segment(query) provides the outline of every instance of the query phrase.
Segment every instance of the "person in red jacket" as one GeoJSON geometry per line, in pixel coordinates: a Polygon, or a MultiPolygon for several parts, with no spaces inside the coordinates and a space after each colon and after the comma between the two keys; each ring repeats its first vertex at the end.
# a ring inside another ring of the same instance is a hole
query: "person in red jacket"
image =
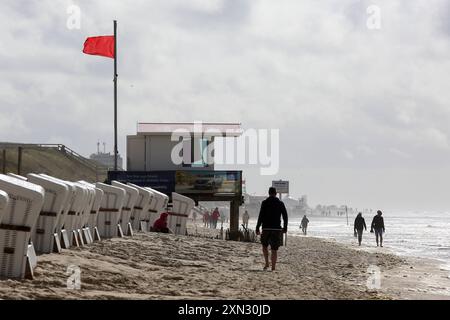
{"type": "Polygon", "coordinates": [[[169,233],[169,230],[167,226],[167,220],[168,214],[167,212],[163,212],[162,214],[161,212],[160,218],[155,221],[153,225],[152,231],[157,232],[165,233],[169,233]]]}
{"type": "Polygon", "coordinates": [[[212,228],[216,229],[217,225],[217,222],[220,216],[219,209],[216,207],[211,216],[213,224],[212,223],[212,228]]]}

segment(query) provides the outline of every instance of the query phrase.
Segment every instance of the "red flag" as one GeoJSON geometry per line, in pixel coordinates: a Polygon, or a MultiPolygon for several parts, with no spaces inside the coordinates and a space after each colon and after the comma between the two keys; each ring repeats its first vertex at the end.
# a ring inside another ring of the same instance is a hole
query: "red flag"
{"type": "Polygon", "coordinates": [[[114,36],[99,36],[95,37],[88,37],[85,42],[84,45],[83,53],[93,55],[98,55],[107,57],[114,58],[114,40],[115,42],[114,36]]]}

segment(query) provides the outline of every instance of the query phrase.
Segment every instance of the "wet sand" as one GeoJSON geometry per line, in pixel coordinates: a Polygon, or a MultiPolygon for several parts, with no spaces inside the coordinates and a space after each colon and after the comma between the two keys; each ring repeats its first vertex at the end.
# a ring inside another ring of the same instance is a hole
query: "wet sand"
{"type": "MultiPolygon", "coordinates": [[[[60,254],[39,255],[34,280],[0,280],[0,299],[7,299],[384,299],[433,298],[429,291],[411,291],[406,289],[419,288],[424,264],[403,259],[391,254],[359,250],[337,243],[309,237],[289,237],[287,247],[280,247],[278,269],[274,272],[264,270],[260,244],[228,241],[199,237],[151,233],[141,234],[131,237],[104,240],[85,247],[65,250],[60,254]],[[367,284],[368,275],[367,268],[371,265],[379,266],[382,276],[380,289],[368,289],[367,284]],[[70,276],[66,271],[71,264],[80,268],[81,290],[67,289],[67,281],[70,276]]],[[[212,235],[212,231],[198,228],[196,233],[212,235]]],[[[434,265],[430,264],[427,270],[434,274],[434,265]]],[[[433,296],[445,299],[446,295],[433,296]]]]}

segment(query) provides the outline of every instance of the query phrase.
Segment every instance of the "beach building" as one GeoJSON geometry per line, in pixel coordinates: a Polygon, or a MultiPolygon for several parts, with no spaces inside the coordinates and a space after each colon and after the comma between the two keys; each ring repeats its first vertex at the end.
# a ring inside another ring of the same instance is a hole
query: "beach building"
{"type": "Polygon", "coordinates": [[[127,169],[131,171],[185,170],[199,170],[210,171],[214,170],[214,152],[207,152],[207,150],[214,150],[214,140],[218,137],[239,137],[242,132],[240,123],[146,123],[138,123],[137,128],[137,134],[127,136],[127,169]],[[174,159],[174,152],[176,156],[180,155],[178,159],[174,159]]]}
{"type": "MultiPolygon", "coordinates": [[[[100,142],[97,142],[97,153],[94,153],[90,155],[90,159],[102,164],[108,169],[114,169],[114,155],[109,152],[107,154],[106,149],[106,144],[107,143],[103,142],[103,153],[100,149],[100,142]]],[[[123,166],[123,160],[122,158],[118,153],[117,158],[117,165],[119,170],[122,170],[123,166]]]]}
{"type": "MultiPolygon", "coordinates": [[[[114,167],[114,155],[109,152],[108,153],[98,152],[98,153],[90,155],[90,159],[98,162],[102,164],[108,168],[109,169],[113,169],[114,167]]],[[[118,169],[122,169],[123,167],[123,160],[122,158],[119,154],[117,157],[117,163],[118,169]]]]}
{"type": "Polygon", "coordinates": [[[164,193],[169,196],[174,192],[187,196],[194,200],[197,205],[199,201],[226,201],[230,203],[230,238],[237,236],[239,225],[239,206],[243,203],[242,192],[242,171],[218,170],[214,169],[215,141],[218,137],[236,138],[242,134],[241,123],[206,123],[184,122],[182,123],[138,123],[136,134],[127,136],[127,171],[109,171],[108,176],[108,181],[115,180],[122,182],[130,182],[139,186],[152,188],[164,193]]]}

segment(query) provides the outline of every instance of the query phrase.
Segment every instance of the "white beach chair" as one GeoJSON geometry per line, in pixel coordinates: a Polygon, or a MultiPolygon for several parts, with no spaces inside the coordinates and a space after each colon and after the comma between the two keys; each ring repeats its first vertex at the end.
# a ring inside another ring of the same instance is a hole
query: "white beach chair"
{"type": "MultiPolygon", "coordinates": [[[[28,255],[33,258],[29,259],[32,263],[36,262],[36,255],[35,248],[33,244],[32,238],[31,236],[28,251],[28,255]]],[[[8,176],[24,181],[27,181],[27,178],[21,175],[12,173],[7,173],[8,176]]],[[[33,234],[35,231],[35,227],[31,230],[31,234],[33,234]]],[[[37,265],[33,265],[33,269],[35,266],[37,265]]]]}
{"type": "Polygon", "coordinates": [[[0,189],[8,194],[9,200],[7,207],[4,210],[0,222],[0,277],[14,278],[33,277],[33,266],[36,263],[31,261],[34,257],[28,258],[29,244],[31,236],[31,231],[36,223],[44,202],[44,189],[40,186],[28,182],[23,180],[0,174],[0,189]]]}
{"type": "Polygon", "coordinates": [[[1,190],[0,191],[0,221],[1,221],[4,211],[8,203],[9,199],[7,193],[1,190]]]}
{"type": "Polygon", "coordinates": [[[81,218],[80,217],[80,213],[85,203],[86,199],[86,192],[85,188],[80,185],[67,181],[64,182],[71,187],[73,191],[69,207],[69,209],[65,218],[62,233],[62,237],[65,244],[66,249],[66,245],[71,246],[81,246],[80,242],[79,235],[77,227],[81,218]]]}
{"type": "Polygon", "coordinates": [[[7,173],[7,175],[20,180],[27,181],[27,178],[21,175],[16,174],[12,173],[7,173]]]}
{"type": "Polygon", "coordinates": [[[126,184],[116,181],[112,181],[111,184],[113,186],[119,187],[125,190],[126,194],[122,209],[121,217],[119,222],[122,230],[126,235],[133,236],[133,229],[130,222],[131,215],[139,194],[138,189],[126,184]]]}
{"type": "Polygon", "coordinates": [[[195,201],[190,198],[174,192],[172,192],[172,208],[169,212],[167,225],[169,229],[175,234],[186,235],[186,227],[187,219],[191,211],[195,206],[195,201]]]}
{"type": "Polygon", "coordinates": [[[83,184],[76,182],[72,182],[76,188],[81,188],[81,197],[80,197],[75,216],[72,229],[73,237],[77,238],[73,240],[75,246],[77,241],[79,246],[83,246],[84,242],[82,232],[83,222],[85,215],[87,209],[86,208],[89,204],[90,199],[91,195],[88,187],[83,184]]]}
{"type": "Polygon", "coordinates": [[[56,232],[60,237],[60,241],[61,247],[67,249],[71,247],[71,243],[69,239],[69,233],[66,229],[65,225],[70,222],[68,218],[72,215],[71,210],[72,212],[72,205],[77,195],[77,190],[73,184],[67,181],[51,176],[44,174],[39,174],[39,176],[61,183],[66,185],[69,193],[63,206],[64,208],[62,212],[58,217],[56,224],[56,232]]]}
{"type": "Polygon", "coordinates": [[[81,228],[82,228],[82,222],[84,215],[85,211],[86,203],[88,203],[90,194],[88,188],[80,183],[72,182],[72,183],[79,192],[79,197],[76,197],[73,206],[73,208],[76,213],[73,217],[74,218],[72,226],[70,235],[72,236],[71,243],[74,245],[80,246],[84,245],[81,228]]]}
{"type": "Polygon", "coordinates": [[[159,218],[161,213],[167,209],[167,206],[169,202],[169,197],[163,193],[151,188],[145,188],[149,190],[153,193],[153,197],[149,207],[148,211],[150,214],[148,224],[148,231],[152,227],[155,221],[159,218]]]}
{"type": "Polygon", "coordinates": [[[146,232],[150,230],[151,225],[150,223],[154,209],[152,209],[157,201],[155,193],[153,192],[151,188],[144,187],[145,190],[150,193],[150,197],[148,199],[146,207],[144,208],[140,214],[140,217],[138,222],[137,223],[137,229],[141,231],[146,232]]]}
{"type": "Polygon", "coordinates": [[[78,228],[82,228],[86,225],[89,218],[90,211],[91,211],[94,200],[95,195],[95,191],[88,185],[80,181],[74,182],[74,184],[81,185],[84,189],[85,187],[86,194],[85,201],[80,212],[80,218],[77,225],[78,228]]]}
{"type": "MultiPolygon", "coordinates": [[[[35,249],[32,239],[32,237],[31,235],[28,247],[27,255],[31,265],[32,269],[34,269],[36,267],[37,261],[35,249]]],[[[11,173],[7,173],[8,176],[24,181],[27,181],[27,178],[24,176],[17,174],[11,173]]],[[[32,228],[31,233],[32,235],[35,231],[36,225],[32,228]]]]}
{"type": "Polygon", "coordinates": [[[67,199],[69,196],[69,189],[66,184],[35,174],[28,174],[27,177],[29,182],[39,185],[45,189],[44,204],[39,216],[36,225],[32,232],[32,239],[35,250],[39,253],[61,252],[61,247],[58,234],[56,230],[58,218],[64,211],[67,199]]]}
{"type": "Polygon", "coordinates": [[[100,208],[102,199],[104,194],[103,190],[102,190],[98,188],[93,184],[83,181],[79,181],[82,183],[93,188],[94,192],[95,192],[94,199],[87,222],[87,227],[91,236],[91,240],[94,241],[100,241],[101,239],[97,226],[97,221],[99,209],[100,208]]]}
{"type": "Polygon", "coordinates": [[[104,238],[109,238],[118,237],[120,228],[119,221],[123,204],[125,199],[126,193],[124,189],[97,182],[96,187],[103,190],[104,194],[98,214],[97,226],[101,237],[104,238]]]}
{"type": "Polygon", "coordinates": [[[0,191],[0,222],[1,222],[3,215],[7,207],[9,200],[8,194],[5,192],[1,190],[0,191]]]}
{"type": "Polygon", "coordinates": [[[141,220],[150,219],[146,217],[149,216],[148,210],[151,200],[153,193],[145,188],[130,183],[127,184],[131,186],[138,190],[139,194],[131,215],[130,220],[132,226],[134,230],[140,230],[140,224],[141,220]]]}
{"type": "Polygon", "coordinates": [[[80,212],[80,218],[77,223],[77,231],[81,242],[85,244],[89,244],[93,242],[93,239],[89,227],[87,226],[91,211],[94,203],[95,197],[95,188],[91,186],[84,181],[79,181],[74,183],[81,186],[85,189],[86,193],[85,201],[80,212]]]}

